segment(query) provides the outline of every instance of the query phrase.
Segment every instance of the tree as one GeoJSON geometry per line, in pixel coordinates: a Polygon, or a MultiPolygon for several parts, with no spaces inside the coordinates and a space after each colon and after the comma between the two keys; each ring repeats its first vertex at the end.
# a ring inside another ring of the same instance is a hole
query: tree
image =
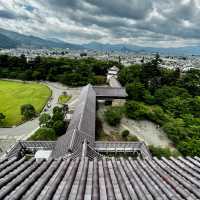
{"type": "Polygon", "coordinates": [[[183,87],[187,89],[190,93],[191,94],[195,96],[200,96],[200,70],[196,69],[189,69],[191,70],[187,71],[183,77],[183,78],[180,82],[183,87]]]}
{"type": "Polygon", "coordinates": [[[128,136],[129,136],[130,132],[128,130],[124,130],[123,132],[122,130],[121,136],[122,134],[122,139],[123,137],[126,141],[128,136]]]}
{"type": "Polygon", "coordinates": [[[126,116],[132,119],[137,119],[135,120],[144,119],[148,117],[149,109],[148,107],[143,104],[145,103],[142,103],[134,101],[128,101],[125,105],[125,110],[126,116]]]}
{"type": "Polygon", "coordinates": [[[33,105],[29,104],[25,104],[21,106],[21,115],[23,115],[24,119],[27,120],[31,119],[36,116],[36,111],[33,105]]]}
{"type": "Polygon", "coordinates": [[[159,158],[164,157],[169,158],[171,156],[177,156],[178,154],[179,153],[172,152],[169,148],[157,147],[156,147],[152,145],[150,145],[149,147],[150,153],[151,151],[152,156],[155,156],[159,158]]]}
{"type": "Polygon", "coordinates": [[[171,98],[173,98],[178,96],[184,99],[185,98],[190,98],[191,96],[186,89],[175,86],[166,86],[166,85],[156,90],[154,95],[157,103],[161,105],[163,105],[165,101],[171,98]]]}
{"type": "Polygon", "coordinates": [[[54,129],[50,128],[42,127],[44,128],[40,128],[27,140],[42,141],[52,141],[56,140],[57,137],[55,132],[54,129]]]}
{"type": "Polygon", "coordinates": [[[184,141],[180,142],[177,147],[179,151],[184,155],[182,156],[200,156],[200,139],[191,139],[193,140],[184,141]]]}
{"type": "Polygon", "coordinates": [[[59,136],[64,134],[65,132],[65,125],[63,121],[59,120],[57,121],[55,121],[52,128],[53,128],[57,136],[58,134],[59,136]]]}
{"type": "Polygon", "coordinates": [[[61,120],[62,122],[64,119],[64,114],[61,110],[61,112],[55,112],[52,117],[52,120],[55,121],[61,120]]]}
{"type": "Polygon", "coordinates": [[[127,83],[131,83],[135,81],[140,81],[141,70],[141,66],[139,65],[133,65],[122,69],[119,74],[119,81],[120,81],[122,85],[126,85],[127,83]]]}
{"type": "Polygon", "coordinates": [[[62,112],[62,108],[57,106],[56,105],[53,109],[53,114],[57,113],[58,112],[62,112]]]}
{"type": "Polygon", "coordinates": [[[126,85],[126,90],[128,94],[128,98],[134,100],[138,101],[142,101],[144,96],[145,90],[145,88],[143,84],[139,82],[136,82],[132,83],[126,85]]]}
{"type": "Polygon", "coordinates": [[[49,121],[51,120],[51,116],[49,114],[45,113],[44,113],[40,116],[39,121],[39,125],[42,126],[46,126],[49,121]]]}
{"type": "Polygon", "coordinates": [[[175,117],[179,117],[183,114],[190,114],[191,110],[190,109],[190,104],[192,100],[193,99],[187,98],[188,99],[183,99],[180,97],[173,97],[175,98],[171,98],[165,101],[163,107],[164,105],[164,109],[170,111],[175,117]]]}
{"type": "Polygon", "coordinates": [[[117,107],[112,107],[108,108],[104,113],[104,116],[107,123],[112,126],[116,126],[120,123],[122,116],[119,108],[117,107]]]}
{"type": "Polygon", "coordinates": [[[159,88],[161,84],[161,71],[159,67],[159,65],[161,61],[159,54],[156,54],[155,58],[152,61],[148,63],[143,64],[142,66],[141,79],[142,83],[144,83],[146,87],[147,88],[151,90],[151,91],[155,91],[155,89],[159,88]]]}
{"type": "Polygon", "coordinates": [[[4,114],[2,113],[0,113],[0,123],[6,118],[4,114]]]}

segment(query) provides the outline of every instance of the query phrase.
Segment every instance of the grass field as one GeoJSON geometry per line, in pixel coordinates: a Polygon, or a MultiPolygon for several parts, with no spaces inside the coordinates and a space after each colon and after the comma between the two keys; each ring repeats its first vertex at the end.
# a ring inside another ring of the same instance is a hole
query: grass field
{"type": "Polygon", "coordinates": [[[71,96],[69,96],[61,95],[58,100],[60,104],[64,104],[68,102],[71,98],[71,96]]]}
{"type": "Polygon", "coordinates": [[[0,80],[0,112],[2,112],[6,117],[5,121],[0,126],[9,126],[16,125],[22,122],[22,117],[20,113],[20,109],[21,105],[26,104],[32,104],[35,108],[38,113],[42,110],[47,101],[51,94],[51,90],[46,86],[41,84],[33,83],[24,83],[20,82],[8,81],[0,80]]]}

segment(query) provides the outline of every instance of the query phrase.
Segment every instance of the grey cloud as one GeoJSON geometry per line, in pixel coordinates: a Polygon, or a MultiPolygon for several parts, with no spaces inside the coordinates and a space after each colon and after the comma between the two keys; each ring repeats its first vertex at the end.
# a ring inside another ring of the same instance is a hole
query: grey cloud
{"type": "MultiPolygon", "coordinates": [[[[50,35],[65,40],[76,39],[81,42],[92,40],[108,42],[118,41],[122,40],[139,42],[141,44],[143,40],[144,45],[149,42],[163,44],[168,41],[174,41],[174,43],[189,43],[189,41],[200,40],[200,9],[197,4],[197,0],[114,0],[34,0],[30,1],[26,0],[27,4],[26,10],[29,14],[24,13],[21,15],[14,10],[8,14],[0,12],[0,15],[6,19],[12,19],[13,23],[11,27],[14,25],[15,27],[24,26],[23,30],[28,29],[34,33],[38,32],[38,35],[50,35]]],[[[6,21],[1,21],[1,23],[8,23],[6,21]]]]}
{"type": "Polygon", "coordinates": [[[14,19],[16,18],[16,15],[11,12],[4,10],[0,10],[0,18],[14,19]]]}

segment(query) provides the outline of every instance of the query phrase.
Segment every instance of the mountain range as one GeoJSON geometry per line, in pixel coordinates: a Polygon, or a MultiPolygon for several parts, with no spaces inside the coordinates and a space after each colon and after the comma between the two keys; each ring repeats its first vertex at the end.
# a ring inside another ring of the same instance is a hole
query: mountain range
{"type": "Polygon", "coordinates": [[[41,38],[30,35],[26,35],[20,34],[19,33],[3,29],[0,28],[0,48],[14,48],[19,47],[38,48],[63,48],[78,49],[82,49],[83,47],[79,45],[68,43],[62,42],[64,41],[55,40],[51,39],[53,40],[45,39],[41,38]],[[8,42],[5,42],[6,41],[8,42]]]}
{"type": "Polygon", "coordinates": [[[63,41],[53,38],[44,39],[42,38],[29,35],[20,34],[16,32],[7,30],[0,28],[0,48],[9,48],[24,47],[31,48],[67,48],[75,50],[84,50],[82,49],[101,51],[114,52],[112,51],[128,53],[126,52],[143,53],[153,53],[158,52],[162,54],[169,55],[200,55],[200,46],[191,46],[172,48],[165,48],[145,47],[133,45],[121,44],[104,44],[96,42],[93,42],[86,44],[79,45],[71,43],[67,43],[63,41]]]}

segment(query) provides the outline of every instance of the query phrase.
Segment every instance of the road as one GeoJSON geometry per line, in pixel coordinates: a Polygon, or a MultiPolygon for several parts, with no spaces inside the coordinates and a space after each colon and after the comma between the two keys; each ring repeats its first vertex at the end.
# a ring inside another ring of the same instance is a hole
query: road
{"type": "MultiPolygon", "coordinates": [[[[14,143],[13,141],[24,139],[27,139],[32,134],[39,128],[39,118],[36,118],[32,120],[13,128],[0,128],[0,151],[1,153],[1,148],[4,152],[8,147],[10,142],[10,145],[14,143]],[[7,146],[2,144],[6,142],[7,146]]],[[[80,88],[70,88],[59,83],[47,82],[42,82],[45,84],[52,90],[52,97],[47,104],[51,107],[49,109],[46,104],[44,110],[46,110],[46,113],[52,114],[53,109],[54,107],[59,105],[58,103],[58,99],[61,94],[62,96],[63,91],[66,91],[68,95],[70,95],[73,97],[68,101],[69,109],[73,110],[76,106],[78,98],[80,92],[80,88]]]]}

